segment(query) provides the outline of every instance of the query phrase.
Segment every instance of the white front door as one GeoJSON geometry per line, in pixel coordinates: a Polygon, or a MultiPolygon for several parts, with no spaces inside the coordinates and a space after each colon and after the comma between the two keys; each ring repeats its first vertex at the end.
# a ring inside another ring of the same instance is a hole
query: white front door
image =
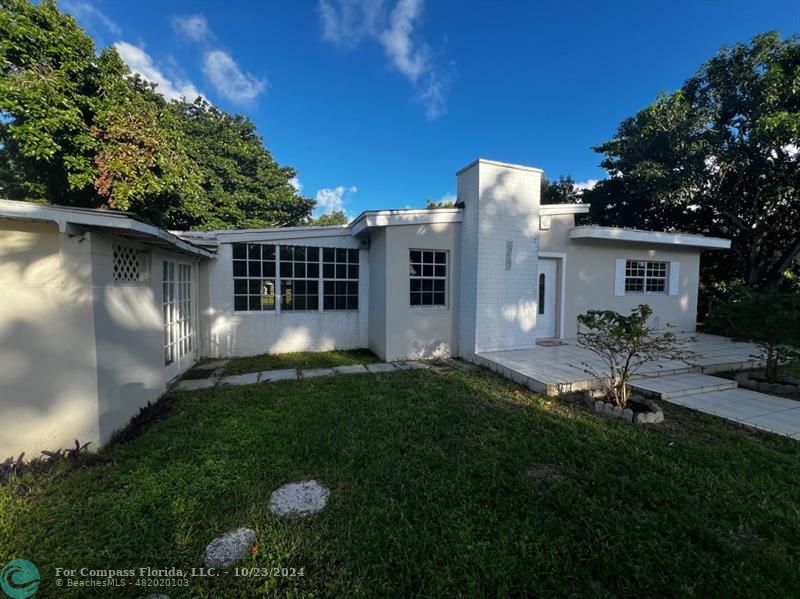
{"type": "Polygon", "coordinates": [[[538,312],[536,330],[537,338],[548,338],[556,336],[556,311],[557,295],[556,291],[557,281],[557,261],[554,259],[538,259],[538,312]]]}
{"type": "Polygon", "coordinates": [[[162,274],[163,286],[164,351],[165,363],[169,379],[184,370],[195,361],[196,347],[194,329],[196,297],[192,279],[192,264],[169,261],[164,261],[162,274]]]}

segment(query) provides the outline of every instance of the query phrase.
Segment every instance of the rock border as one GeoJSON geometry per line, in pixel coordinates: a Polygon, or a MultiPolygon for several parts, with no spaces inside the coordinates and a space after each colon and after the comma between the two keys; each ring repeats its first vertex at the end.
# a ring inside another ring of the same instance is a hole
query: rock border
{"type": "Polygon", "coordinates": [[[593,406],[594,412],[610,417],[621,419],[629,423],[642,424],[658,424],[664,421],[663,409],[653,400],[644,398],[640,396],[634,396],[629,399],[629,403],[634,402],[647,406],[650,412],[635,412],[629,408],[624,408],[599,399],[594,400],[593,406]]]}
{"type": "Polygon", "coordinates": [[[789,376],[779,376],[777,383],[771,383],[753,378],[752,375],[763,377],[763,371],[743,371],[735,374],[734,379],[740,387],[754,391],[770,394],[787,395],[800,395],[800,380],[789,376]]]}

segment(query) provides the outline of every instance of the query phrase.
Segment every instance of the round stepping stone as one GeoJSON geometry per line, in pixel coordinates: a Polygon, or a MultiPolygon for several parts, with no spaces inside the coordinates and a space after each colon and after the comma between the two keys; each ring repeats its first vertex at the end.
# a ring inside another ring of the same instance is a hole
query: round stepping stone
{"type": "Polygon", "coordinates": [[[314,480],[291,483],[282,486],[272,493],[270,500],[270,510],[276,515],[285,517],[306,516],[321,511],[326,505],[331,491],[314,480]]]}
{"type": "Polygon", "coordinates": [[[228,532],[216,538],[206,547],[204,562],[206,566],[213,567],[227,567],[234,564],[247,554],[255,543],[256,539],[256,532],[248,528],[240,528],[228,532]]]}

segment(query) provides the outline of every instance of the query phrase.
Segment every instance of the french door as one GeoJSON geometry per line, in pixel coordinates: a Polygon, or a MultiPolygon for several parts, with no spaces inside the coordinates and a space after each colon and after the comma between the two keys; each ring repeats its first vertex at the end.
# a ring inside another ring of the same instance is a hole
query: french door
{"type": "Polygon", "coordinates": [[[178,262],[163,261],[163,307],[164,329],[164,350],[165,366],[173,368],[176,374],[193,363],[195,351],[193,284],[192,286],[192,265],[178,262]]]}

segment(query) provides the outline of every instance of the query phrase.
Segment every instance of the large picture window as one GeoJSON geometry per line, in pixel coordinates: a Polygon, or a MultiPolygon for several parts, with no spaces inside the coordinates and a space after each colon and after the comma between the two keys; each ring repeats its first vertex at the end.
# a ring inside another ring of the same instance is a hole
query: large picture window
{"type": "Polygon", "coordinates": [[[323,310],[358,310],[358,305],[359,253],[358,249],[332,248],[323,248],[323,310]]]}
{"type": "Polygon", "coordinates": [[[264,244],[243,244],[233,244],[234,310],[239,311],[251,311],[274,310],[276,299],[276,246],[264,244]]]}
{"type": "Polygon", "coordinates": [[[280,246],[281,311],[318,310],[319,306],[319,247],[292,246],[280,246]]]}
{"type": "Polygon", "coordinates": [[[666,294],[668,291],[667,281],[668,275],[668,262],[659,261],[627,260],[625,268],[625,294],[666,294]]]}
{"type": "Polygon", "coordinates": [[[359,249],[325,248],[307,246],[247,243],[233,244],[234,311],[306,311],[319,310],[321,306],[325,310],[357,310],[359,305],[359,249]]]}
{"type": "Polygon", "coordinates": [[[448,251],[436,250],[413,250],[409,251],[410,301],[410,306],[426,307],[430,306],[439,307],[446,306],[447,271],[448,267],[448,251]]]}

